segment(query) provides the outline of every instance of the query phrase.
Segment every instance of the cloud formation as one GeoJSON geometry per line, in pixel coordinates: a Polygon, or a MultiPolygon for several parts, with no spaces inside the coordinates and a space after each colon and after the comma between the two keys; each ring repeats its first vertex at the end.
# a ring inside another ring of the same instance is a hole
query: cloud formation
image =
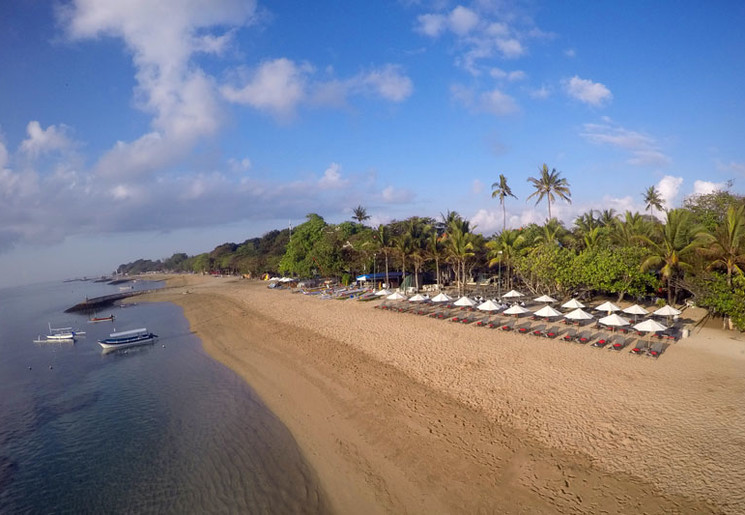
{"type": "Polygon", "coordinates": [[[627,129],[614,123],[608,118],[604,118],[602,123],[585,123],[580,135],[587,140],[595,144],[615,147],[631,154],[626,163],[636,166],[645,166],[664,167],[670,165],[672,161],[660,148],[655,138],[640,132],[627,129]]]}
{"type": "Polygon", "coordinates": [[[584,103],[597,107],[599,107],[609,102],[612,98],[612,92],[603,84],[575,76],[570,79],[563,81],[565,91],[569,96],[584,103]]]}

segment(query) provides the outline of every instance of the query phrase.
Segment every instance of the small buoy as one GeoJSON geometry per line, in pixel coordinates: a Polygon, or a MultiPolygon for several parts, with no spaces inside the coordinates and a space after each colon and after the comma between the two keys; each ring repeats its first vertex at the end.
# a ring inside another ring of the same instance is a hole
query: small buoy
{"type": "Polygon", "coordinates": [[[54,368],[53,367],[51,364],[49,367],[50,370],[54,368]]]}
{"type": "Polygon", "coordinates": [[[28,366],[28,370],[32,370],[32,367],[30,366],[28,366]]]}
{"type": "Polygon", "coordinates": [[[162,344],[162,348],[165,348],[165,344],[162,344]]]}

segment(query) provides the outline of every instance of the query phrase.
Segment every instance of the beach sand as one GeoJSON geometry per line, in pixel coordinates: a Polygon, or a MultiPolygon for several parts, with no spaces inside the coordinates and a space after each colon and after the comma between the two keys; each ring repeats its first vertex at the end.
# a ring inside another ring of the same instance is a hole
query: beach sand
{"type": "Polygon", "coordinates": [[[169,276],[167,289],[145,296],[148,300],[178,303],[209,354],[241,375],[291,431],[328,496],[335,512],[351,513],[745,513],[745,343],[733,333],[705,329],[672,345],[658,360],[570,343],[373,309],[375,302],[337,301],[266,289],[266,283],[228,278],[169,276]]]}

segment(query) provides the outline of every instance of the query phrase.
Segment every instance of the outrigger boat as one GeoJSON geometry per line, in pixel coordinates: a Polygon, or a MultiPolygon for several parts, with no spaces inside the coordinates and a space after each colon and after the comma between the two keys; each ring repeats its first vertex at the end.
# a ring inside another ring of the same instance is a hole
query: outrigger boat
{"type": "Polygon", "coordinates": [[[112,314],[107,317],[93,317],[89,319],[89,323],[95,323],[100,322],[113,321],[116,317],[112,314]]]}
{"type": "Polygon", "coordinates": [[[108,338],[97,341],[105,350],[112,349],[123,348],[150,343],[157,339],[157,335],[150,332],[145,328],[140,328],[140,329],[111,333],[108,338]]]}

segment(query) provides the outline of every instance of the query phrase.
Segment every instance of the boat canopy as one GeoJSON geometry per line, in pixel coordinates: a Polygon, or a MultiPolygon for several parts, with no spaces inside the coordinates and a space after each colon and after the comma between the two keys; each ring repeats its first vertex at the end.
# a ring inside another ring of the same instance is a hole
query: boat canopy
{"type": "Polygon", "coordinates": [[[109,338],[116,338],[134,336],[142,334],[148,334],[147,328],[140,328],[138,329],[130,330],[126,331],[111,333],[109,338]]]}

